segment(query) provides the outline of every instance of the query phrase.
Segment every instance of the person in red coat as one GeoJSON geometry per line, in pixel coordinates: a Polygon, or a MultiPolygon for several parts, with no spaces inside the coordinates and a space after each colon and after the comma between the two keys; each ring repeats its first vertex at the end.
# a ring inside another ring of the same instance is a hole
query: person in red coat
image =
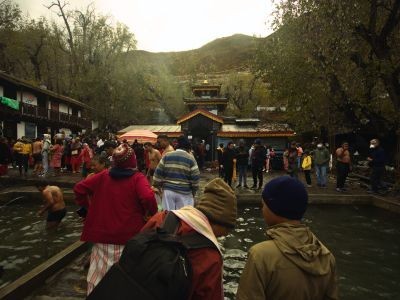
{"type": "MultiPolygon", "coordinates": [[[[216,248],[211,248],[189,249],[188,255],[192,268],[192,282],[188,300],[224,300],[222,283],[223,263],[220,247],[216,238],[228,234],[230,230],[234,228],[236,222],[237,210],[236,197],[233,190],[220,178],[216,178],[208,183],[205,187],[204,193],[198,200],[195,207],[191,206],[185,206],[178,210],[171,210],[180,220],[180,225],[177,232],[178,235],[183,235],[191,233],[195,231],[203,235],[216,245],[216,248]]],[[[164,211],[157,214],[151,218],[143,228],[142,231],[161,226],[168,212],[164,211]]]]}
{"type": "Polygon", "coordinates": [[[87,208],[87,215],[85,219],[81,240],[94,243],[92,250],[89,269],[87,278],[88,286],[87,295],[91,292],[112,265],[119,260],[126,242],[140,231],[145,224],[148,217],[154,215],[157,211],[157,204],[152,190],[145,176],[136,169],[137,164],[134,150],[126,144],[122,144],[113,151],[113,160],[114,166],[77,183],[74,188],[75,197],[78,204],[87,208]]]}

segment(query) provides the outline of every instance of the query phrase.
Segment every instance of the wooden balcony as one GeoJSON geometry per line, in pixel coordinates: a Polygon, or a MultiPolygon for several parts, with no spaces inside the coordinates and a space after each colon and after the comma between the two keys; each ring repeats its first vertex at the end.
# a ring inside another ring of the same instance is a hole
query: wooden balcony
{"type": "Polygon", "coordinates": [[[51,122],[60,123],[67,125],[66,126],[70,125],[77,126],[83,128],[91,128],[91,121],[77,116],[45,108],[46,107],[36,107],[38,106],[22,103],[19,112],[21,116],[27,116],[41,119],[42,120],[47,120],[51,122]]]}

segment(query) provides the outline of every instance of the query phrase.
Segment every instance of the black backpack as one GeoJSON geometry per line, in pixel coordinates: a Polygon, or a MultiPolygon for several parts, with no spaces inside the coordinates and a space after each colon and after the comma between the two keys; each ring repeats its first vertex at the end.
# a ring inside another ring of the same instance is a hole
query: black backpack
{"type": "Polygon", "coordinates": [[[180,224],[180,220],[173,212],[168,212],[163,225],[159,228],[149,230],[140,233],[127,242],[120,258],[119,262],[114,264],[94,289],[88,296],[87,299],[92,300],[126,300],[130,299],[141,300],[184,300],[188,299],[191,285],[192,273],[191,265],[187,255],[188,250],[208,247],[217,248],[214,244],[204,236],[196,232],[185,235],[179,236],[175,234],[180,224]]]}

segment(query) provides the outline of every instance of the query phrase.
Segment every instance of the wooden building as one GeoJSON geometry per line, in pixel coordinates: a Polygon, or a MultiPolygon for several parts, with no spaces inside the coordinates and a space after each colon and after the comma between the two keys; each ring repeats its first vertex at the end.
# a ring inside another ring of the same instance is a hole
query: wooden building
{"type": "Polygon", "coordinates": [[[25,136],[29,138],[34,138],[40,136],[45,133],[50,133],[52,136],[62,130],[69,134],[75,134],[92,128],[92,123],[88,116],[89,107],[85,104],[74,99],[53,92],[43,87],[38,87],[28,82],[2,72],[0,72],[0,128],[4,137],[16,139],[25,136]]]}
{"type": "Polygon", "coordinates": [[[195,146],[202,141],[212,149],[215,149],[209,153],[208,160],[216,160],[216,149],[221,142],[225,147],[229,141],[233,141],[237,145],[241,139],[246,143],[248,147],[252,145],[255,139],[260,138],[264,145],[268,145],[278,150],[282,150],[287,146],[288,138],[295,136],[295,132],[286,124],[274,122],[261,123],[259,119],[254,118],[240,119],[222,115],[228,104],[228,99],[221,96],[221,85],[212,85],[205,83],[205,84],[192,86],[192,97],[183,99],[183,100],[189,111],[177,120],[177,125],[134,125],[123,129],[117,133],[122,134],[133,129],[146,129],[150,130],[156,134],[165,134],[172,138],[176,137],[183,134],[189,138],[195,146]]]}

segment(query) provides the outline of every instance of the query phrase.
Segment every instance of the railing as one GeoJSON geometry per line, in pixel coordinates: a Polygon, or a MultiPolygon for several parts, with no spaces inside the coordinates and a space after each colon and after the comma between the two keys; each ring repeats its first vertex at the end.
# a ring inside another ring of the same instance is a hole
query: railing
{"type": "Polygon", "coordinates": [[[21,103],[20,110],[21,115],[25,116],[38,117],[36,118],[46,119],[50,121],[70,124],[78,126],[84,128],[91,128],[91,121],[74,115],[70,115],[66,113],[61,112],[36,106],[25,103],[21,103]]]}

